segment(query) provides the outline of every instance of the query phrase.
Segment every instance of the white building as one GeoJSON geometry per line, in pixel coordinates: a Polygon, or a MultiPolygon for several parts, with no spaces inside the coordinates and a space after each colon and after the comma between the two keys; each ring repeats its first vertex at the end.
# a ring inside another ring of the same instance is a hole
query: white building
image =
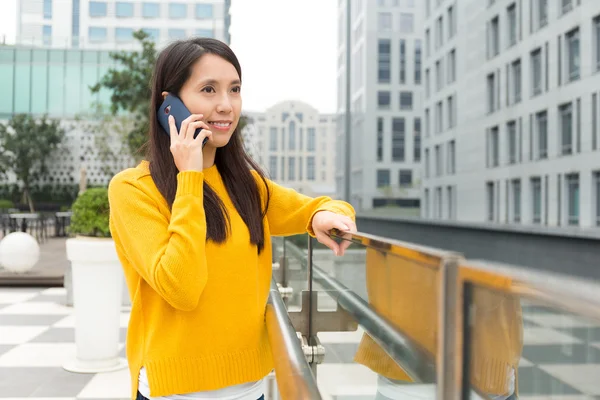
{"type": "MultiPolygon", "coordinates": [[[[421,57],[423,16],[421,8],[416,5],[423,0],[387,0],[371,1],[353,0],[351,12],[351,93],[350,98],[352,106],[350,200],[358,211],[388,204],[405,207],[419,207],[420,183],[422,92],[422,78],[421,57]]],[[[338,64],[337,139],[338,153],[336,173],[337,190],[341,196],[344,192],[344,180],[346,76],[346,1],[338,1],[338,64]]]]}
{"type": "Polygon", "coordinates": [[[310,196],[328,195],[334,197],[336,193],[335,182],[335,172],[336,152],[335,138],[336,132],[335,115],[329,115],[319,114],[318,110],[307,104],[299,101],[286,101],[277,104],[262,113],[246,113],[250,119],[248,127],[249,134],[244,136],[250,141],[245,145],[254,156],[255,160],[259,163],[274,181],[310,196]]]}
{"type": "Polygon", "coordinates": [[[74,47],[100,49],[128,49],[135,45],[132,33],[139,29],[144,29],[161,46],[171,40],[193,36],[214,37],[230,44],[229,28],[230,24],[230,0],[176,0],[172,1],[144,0],[19,0],[17,10],[17,43],[22,45],[47,46],[66,48],[74,47]]]}
{"type": "Polygon", "coordinates": [[[423,216],[466,221],[589,227],[600,223],[600,160],[598,132],[600,73],[600,1],[552,0],[427,0],[425,30],[425,108],[423,216]]]}

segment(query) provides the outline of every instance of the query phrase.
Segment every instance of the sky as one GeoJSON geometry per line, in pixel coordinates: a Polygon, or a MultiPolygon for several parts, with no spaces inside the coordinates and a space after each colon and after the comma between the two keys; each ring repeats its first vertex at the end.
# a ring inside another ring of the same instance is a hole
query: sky
{"type": "MultiPolygon", "coordinates": [[[[288,100],[299,100],[307,103],[324,113],[333,113],[336,107],[337,19],[337,0],[232,0],[231,46],[238,57],[242,66],[243,80],[243,108],[247,111],[263,111],[281,101],[288,100]]],[[[8,43],[13,43],[16,29],[16,0],[0,0],[0,42],[5,35],[8,43]]]]}

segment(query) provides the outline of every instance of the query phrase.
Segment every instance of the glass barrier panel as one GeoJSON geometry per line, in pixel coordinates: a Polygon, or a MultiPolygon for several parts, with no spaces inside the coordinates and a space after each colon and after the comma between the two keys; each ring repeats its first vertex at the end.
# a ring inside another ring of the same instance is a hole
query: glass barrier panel
{"type": "Polygon", "coordinates": [[[324,361],[317,366],[317,381],[322,394],[338,399],[436,399],[435,355],[437,344],[439,268],[442,258],[430,256],[410,249],[370,247],[367,242],[355,241],[342,257],[335,257],[330,249],[313,249],[313,270],[312,274],[313,290],[318,291],[318,312],[332,312],[338,308],[346,310],[358,325],[357,330],[348,332],[323,332],[313,316],[314,331],[325,350],[324,361]]]}
{"type": "Polygon", "coordinates": [[[600,322],[557,309],[541,302],[506,292],[501,292],[485,287],[468,284],[465,291],[469,317],[465,337],[469,380],[466,384],[471,399],[573,399],[593,399],[600,395],[600,322]]]}

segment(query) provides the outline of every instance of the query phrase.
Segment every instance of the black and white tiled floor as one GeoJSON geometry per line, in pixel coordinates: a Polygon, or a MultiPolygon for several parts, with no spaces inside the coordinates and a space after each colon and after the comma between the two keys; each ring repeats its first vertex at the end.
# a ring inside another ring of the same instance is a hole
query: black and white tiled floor
{"type": "MultiPolygon", "coordinates": [[[[128,370],[102,374],[74,374],[64,371],[61,365],[75,356],[73,309],[65,306],[65,291],[61,288],[42,289],[36,288],[0,288],[0,399],[74,400],[79,399],[126,399],[129,393],[128,370]]],[[[520,398],[533,400],[552,399],[573,400],[600,399],[600,323],[596,323],[536,306],[524,306],[524,349],[519,372],[519,386],[520,398]]],[[[377,375],[365,367],[351,362],[363,333],[360,329],[356,332],[338,333],[322,333],[318,335],[327,350],[325,360],[318,368],[318,383],[325,398],[335,400],[356,400],[373,399],[377,390],[377,375]]],[[[121,347],[124,354],[124,343],[129,314],[123,310],[121,321],[121,347]]],[[[433,388],[423,387],[422,398],[432,398],[433,388]]]]}

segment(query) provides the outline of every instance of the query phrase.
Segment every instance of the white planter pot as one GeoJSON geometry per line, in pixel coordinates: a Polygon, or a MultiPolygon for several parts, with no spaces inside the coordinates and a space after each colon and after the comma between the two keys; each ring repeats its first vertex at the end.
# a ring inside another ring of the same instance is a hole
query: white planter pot
{"type": "Polygon", "coordinates": [[[123,284],[123,273],[116,251],[114,241],[109,238],[76,237],[66,240],[66,248],[67,258],[71,263],[75,318],[76,358],[63,366],[67,371],[83,373],[93,373],[113,371],[127,367],[126,361],[119,356],[120,314],[122,302],[123,284]]]}

